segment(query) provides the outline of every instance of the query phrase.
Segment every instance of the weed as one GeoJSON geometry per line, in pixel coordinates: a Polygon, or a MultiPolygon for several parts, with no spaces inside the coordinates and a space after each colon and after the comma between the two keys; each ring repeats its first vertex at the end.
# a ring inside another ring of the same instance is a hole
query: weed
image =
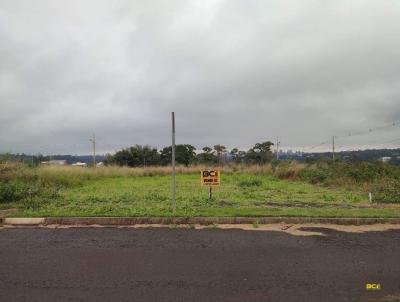
{"type": "Polygon", "coordinates": [[[38,195],[42,192],[42,188],[40,186],[33,184],[28,184],[17,181],[13,182],[0,183],[0,203],[6,203],[18,201],[22,200],[29,197],[30,198],[38,195]]]}
{"type": "Polygon", "coordinates": [[[324,194],[322,197],[324,201],[336,201],[336,197],[334,195],[328,194],[324,194]]]}
{"type": "Polygon", "coordinates": [[[25,209],[32,210],[38,210],[44,203],[45,205],[45,199],[35,196],[27,196],[23,201],[23,205],[25,209]]]}
{"type": "Polygon", "coordinates": [[[238,186],[241,187],[257,187],[262,185],[262,181],[260,179],[256,178],[253,177],[253,178],[244,179],[240,181],[239,180],[238,186]]]}
{"type": "Polygon", "coordinates": [[[373,192],[373,199],[375,202],[390,203],[400,203],[400,181],[385,179],[385,180],[379,183],[374,185],[372,190],[373,192]]]}
{"type": "Polygon", "coordinates": [[[330,201],[345,204],[352,203],[353,208],[357,206],[353,203],[365,203],[369,200],[366,192],[373,192],[373,200],[379,202],[400,202],[400,167],[376,163],[350,164],[338,161],[333,162],[320,162],[308,165],[301,164],[291,161],[281,161],[262,166],[228,165],[222,167],[222,185],[213,189],[213,200],[208,200],[205,188],[199,186],[199,171],[204,166],[178,167],[177,184],[177,212],[172,215],[171,204],[170,167],[137,168],[109,167],[98,169],[79,169],[72,167],[39,167],[33,168],[20,164],[0,164],[0,204],[4,209],[11,206],[20,208],[20,216],[169,216],[174,215],[182,217],[205,216],[275,216],[279,215],[300,216],[323,216],[328,217],[361,215],[370,217],[389,216],[400,216],[400,208],[350,209],[329,207],[330,201]],[[312,207],[304,209],[277,206],[273,208],[267,205],[271,201],[284,204],[293,201],[301,203],[325,202],[327,206],[316,209],[312,207]]]}

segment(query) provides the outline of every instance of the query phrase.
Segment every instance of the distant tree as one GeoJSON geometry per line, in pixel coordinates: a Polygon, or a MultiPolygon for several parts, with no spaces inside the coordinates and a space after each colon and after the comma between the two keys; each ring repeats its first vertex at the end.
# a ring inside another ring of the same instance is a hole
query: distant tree
{"type": "Polygon", "coordinates": [[[256,143],[254,147],[253,148],[255,151],[262,152],[266,153],[271,152],[271,146],[275,145],[272,142],[268,141],[261,143],[256,143]]]}
{"type": "Polygon", "coordinates": [[[234,148],[229,152],[230,160],[236,163],[242,163],[246,161],[246,151],[239,150],[238,148],[234,148]]]}
{"type": "Polygon", "coordinates": [[[110,165],[114,164],[114,156],[112,154],[108,153],[105,155],[106,157],[104,161],[105,166],[106,165],[110,165]]]}
{"type": "MultiPolygon", "coordinates": [[[[175,159],[178,164],[182,164],[186,166],[192,164],[195,159],[196,156],[195,151],[195,147],[191,145],[187,144],[179,144],[181,145],[176,145],[175,150],[175,159]]],[[[164,166],[165,165],[171,164],[172,154],[172,148],[171,146],[163,148],[160,152],[161,162],[164,166]]]]}
{"type": "Polygon", "coordinates": [[[107,157],[107,164],[114,164],[122,166],[127,166],[134,167],[145,166],[160,165],[160,155],[156,149],[149,146],[136,145],[131,147],[121,150],[117,152],[112,156],[107,157]]]}
{"type": "Polygon", "coordinates": [[[246,151],[240,151],[242,150],[238,151],[237,155],[236,162],[243,163],[241,162],[245,162],[246,155],[246,151]]]}
{"type": "Polygon", "coordinates": [[[237,160],[238,162],[238,152],[239,152],[238,148],[234,148],[229,152],[230,158],[231,160],[236,162],[237,160]]]}
{"type": "Polygon", "coordinates": [[[260,158],[257,152],[252,148],[245,153],[244,158],[244,162],[248,164],[259,164],[260,162],[260,158]]]}
{"type": "Polygon", "coordinates": [[[268,141],[260,143],[256,143],[255,146],[246,153],[246,161],[250,163],[255,163],[264,164],[272,160],[273,156],[273,154],[271,150],[271,146],[275,145],[269,141],[268,141]]]}
{"type": "Polygon", "coordinates": [[[214,145],[214,150],[215,150],[218,161],[219,162],[221,162],[223,158],[223,156],[227,151],[225,146],[218,144],[219,145],[214,145]]]}
{"type": "Polygon", "coordinates": [[[13,161],[13,160],[15,156],[10,153],[2,153],[4,154],[0,154],[0,163],[11,161],[13,161]]]}
{"type": "Polygon", "coordinates": [[[199,163],[212,163],[216,161],[216,158],[212,151],[213,151],[213,149],[207,146],[205,147],[203,147],[202,150],[203,152],[197,155],[197,159],[199,163]]]}
{"type": "Polygon", "coordinates": [[[205,154],[206,153],[210,154],[212,152],[212,148],[211,148],[207,146],[206,146],[202,148],[202,150],[205,154]]]}
{"type": "Polygon", "coordinates": [[[214,146],[214,148],[215,152],[216,150],[217,156],[219,156],[224,153],[226,152],[226,147],[222,145],[218,145],[220,144],[214,146]]]}

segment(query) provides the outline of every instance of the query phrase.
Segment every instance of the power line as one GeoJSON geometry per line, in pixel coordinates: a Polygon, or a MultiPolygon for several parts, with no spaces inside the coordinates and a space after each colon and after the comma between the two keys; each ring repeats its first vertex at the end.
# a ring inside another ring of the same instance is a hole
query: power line
{"type": "Polygon", "coordinates": [[[337,136],[334,137],[338,138],[342,138],[358,136],[368,134],[374,132],[383,130],[394,127],[399,126],[400,126],[400,121],[396,121],[389,124],[383,126],[372,128],[367,129],[369,130],[357,131],[349,132],[345,135],[337,136]]]}
{"type": "MultiPolygon", "coordinates": [[[[312,150],[319,147],[323,146],[331,142],[332,142],[332,148],[333,158],[334,156],[334,146],[335,140],[345,138],[364,135],[369,134],[373,132],[379,131],[398,126],[400,126],[400,121],[396,121],[386,125],[373,128],[369,128],[368,130],[359,131],[355,132],[348,132],[348,134],[339,136],[337,135],[333,136],[331,140],[324,141],[316,145],[309,147],[303,148],[303,152],[306,150],[312,150]]],[[[339,147],[339,148],[343,147],[343,145],[339,147]]]]}
{"type": "Polygon", "coordinates": [[[316,148],[320,147],[329,143],[330,143],[330,139],[329,141],[325,141],[313,146],[309,147],[307,147],[303,148],[303,152],[305,150],[312,150],[316,148]]]}

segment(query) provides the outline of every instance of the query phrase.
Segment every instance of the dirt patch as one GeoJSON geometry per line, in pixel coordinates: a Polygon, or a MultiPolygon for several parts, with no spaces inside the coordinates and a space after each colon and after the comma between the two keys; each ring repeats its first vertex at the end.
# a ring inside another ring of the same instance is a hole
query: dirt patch
{"type": "Polygon", "coordinates": [[[239,229],[257,231],[280,231],[300,236],[319,235],[324,235],[319,232],[304,231],[300,229],[307,228],[311,228],[318,229],[322,228],[327,229],[350,233],[361,233],[375,231],[373,232],[381,231],[385,231],[393,229],[400,229],[400,225],[396,224],[384,224],[362,225],[357,226],[355,225],[343,225],[321,224],[298,224],[294,225],[282,224],[276,224],[260,225],[256,226],[248,224],[243,224],[239,225],[218,225],[218,228],[225,229],[239,229]]]}
{"type": "MultiPolygon", "coordinates": [[[[395,229],[400,229],[400,224],[384,224],[362,225],[357,226],[355,225],[343,225],[321,224],[288,224],[282,223],[280,224],[267,224],[263,225],[241,224],[215,224],[207,226],[203,225],[189,225],[185,224],[175,225],[151,224],[147,224],[124,226],[108,226],[106,227],[119,228],[158,228],[181,229],[195,229],[199,230],[206,229],[238,229],[250,231],[273,231],[282,232],[297,236],[324,236],[324,234],[318,231],[308,231],[302,230],[307,228],[320,229],[329,229],[349,233],[354,233],[377,232],[395,229]]],[[[105,227],[100,225],[47,225],[39,227],[44,228],[61,229],[76,228],[100,228],[105,227]]]]}

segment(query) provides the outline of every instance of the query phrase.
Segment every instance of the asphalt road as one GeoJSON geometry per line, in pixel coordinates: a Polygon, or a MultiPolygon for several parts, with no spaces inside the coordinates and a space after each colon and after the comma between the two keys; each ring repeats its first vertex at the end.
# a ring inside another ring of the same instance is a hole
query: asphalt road
{"type": "Polygon", "coordinates": [[[204,230],[182,229],[83,228],[57,229],[35,228],[16,229],[0,229],[0,301],[53,301],[186,301],[336,301],[400,301],[400,230],[391,230],[382,232],[348,233],[325,229],[318,229],[326,236],[295,236],[281,232],[208,229],[204,230]],[[381,291],[368,291],[364,288],[367,282],[381,283],[381,291]]]}

